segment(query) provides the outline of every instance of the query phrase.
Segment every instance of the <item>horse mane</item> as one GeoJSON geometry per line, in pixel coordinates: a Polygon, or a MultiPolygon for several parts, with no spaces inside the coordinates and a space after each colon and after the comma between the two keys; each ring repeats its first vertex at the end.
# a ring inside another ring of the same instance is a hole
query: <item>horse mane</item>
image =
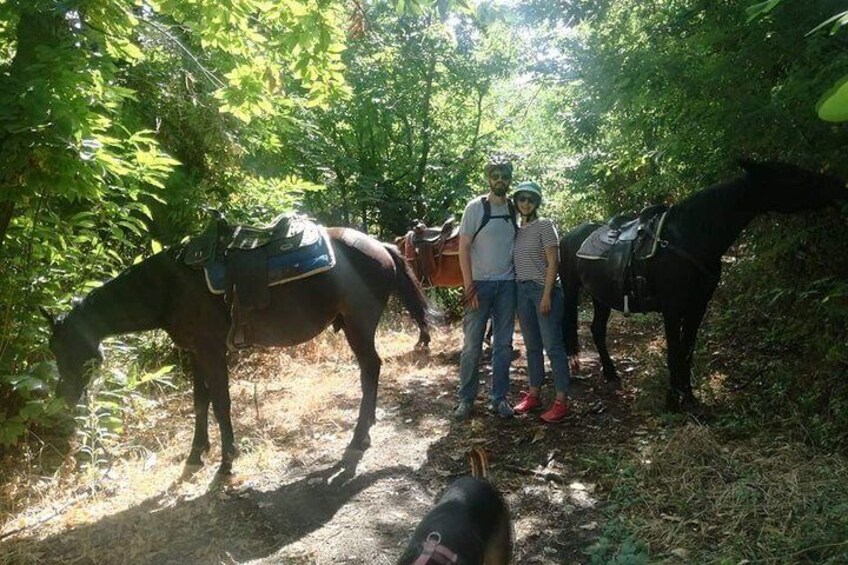
{"type": "MultiPolygon", "coordinates": [[[[172,283],[166,278],[173,271],[175,263],[173,253],[169,248],[132,265],[117,275],[92,290],[83,298],[75,297],[72,301],[72,309],[56,320],[66,320],[73,315],[76,320],[97,328],[98,332],[122,327],[127,320],[144,317],[151,311],[156,319],[167,292],[167,286],[172,283]],[[139,316],[138,312],[143,312],[145,316],[139,316]]],[[[150,322],[145,322],[144,326],[149,326],[150,322]]]]}

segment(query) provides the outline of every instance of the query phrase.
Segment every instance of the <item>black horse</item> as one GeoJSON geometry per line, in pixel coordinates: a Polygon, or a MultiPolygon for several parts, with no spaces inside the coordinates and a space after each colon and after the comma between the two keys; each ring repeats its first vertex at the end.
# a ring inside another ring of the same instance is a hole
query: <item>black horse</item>
{"type": "MultiPolygon", "coordinates": [[[[182,245],[157,254],[131,267],[87,296],[67,314],[54,320],[45,312],[53,327],[50,343],[60,374],[58,393],[72,405],[77,403],[91,375],[86,369],[90,361],[100,361],[99,344],[106,336],[164,328],[177,346],[192,351],[194,364],[193,389],[195,429],[188,465],[202,465],[201,454],[209,449],[208,430],[208,410],[210,401],[220,429],[222,448],[221,473],[230,473],[236,452],[231,417],[226,356],[230,314],[222,296],[209,293],[202,270],[190,269],[181,259],[182,245]]],[[[365,450],[370,444],[369,430],[374,421],[381,360],[375,348],[375,332],[390,294],[395,290],[420,329],[419,346],[429,343],[426,300],[417,281],[396,249],[351,229],[331,228],[327,230],[337,260],[334,268],[310,277],[270,287],[271,306],[254,314],[252,334],[254,343],[264,346],[290,346],[310,340],[332,323],[336,330],[342,329],[360,367],[360,376],[363,395],[350,449],[365,450]]]]}
{"type": "MultiPolygon", "coordinates": [[[[843,180],[783,163],[741,161],[746,174],[741,178],[702,190],[670,208],[666,217],[662,239],[668,243],[640,266],[655,304],[631,307],[634,312],[662,312],[667,343],[667,362],[671,378],[666,405],[673,410],[694,408],[696,404],[691,385],[691,365],[697,331],[720,277],[721,257],[749,222],[758,215],[770,211],[789,213],[818,209],[836,201],[848,199],[848,191],[843,180]]],[[[594,312],[591,330],[602,364],[604,376],[609,380],[617,380],[616,370],[606,347],[606,331],[611,309],[624,310],[623,295],[610,292],[609,278],[602,261],[582,259],[575,255],[582,242],[602,224],[582,224],[562,237],[560,244],[560,275],[565,292],[566,311],[564,329],[567,353],[574,359],[578,351],[577,330],[577,306],[580,287],[585,286],[593,298],[594,312]]]]}

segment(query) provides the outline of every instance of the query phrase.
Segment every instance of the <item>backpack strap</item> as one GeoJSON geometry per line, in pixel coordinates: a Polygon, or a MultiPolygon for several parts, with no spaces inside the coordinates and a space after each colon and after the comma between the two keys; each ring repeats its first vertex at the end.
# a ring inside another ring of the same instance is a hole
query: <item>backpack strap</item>
{"type": "Polygon", "coordinates": [[[511,222],[515,232],[517,233],[518,229],[516,218],[515,208],[511,200],[507,198],[508,216],[502,215],[492,216],[491,211],[491,204],[487,196],[485,195],[481,197],[484,210],[483,218],[480,225],[473,235],[472,238],[472,243],[480,232],[488,223],[492,218],[507,219],[511,222]]]}

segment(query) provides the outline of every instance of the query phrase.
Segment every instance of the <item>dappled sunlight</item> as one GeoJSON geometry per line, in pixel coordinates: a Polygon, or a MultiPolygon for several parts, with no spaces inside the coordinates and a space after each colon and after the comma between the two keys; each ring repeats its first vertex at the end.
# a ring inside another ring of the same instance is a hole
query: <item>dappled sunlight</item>
{"type": "MultiPolygon", "coordinates": [[[[5,541],[9,563],[110,561],[116,546],[132,562],[360,563],[392,563],[414,526],[450,482],[468,472],[467,449],[476,445],[489,452],[491,480],[504,494],[514,519],[515,562],[561,563],[564,553],[577,559],[611,527],[604,510],[611,492],[637,488],[630,483],[638,476],[649,488],[638,511],[651,518],[641,531],[645,539],[686,539],[744,527],[739,521],[720,526],[709,520],[710,505],[721,505],[730,516],[758,492],[767,492],[770,506],[778,513],[786,508],[756,469],[803,496],[803,476],[722,444],[708,428],[688,426],[679,431],[669,430],[657,412],[634,413],[664,382],[657,374],[665,352],[651,349],[663,339],[647,332],[635,340],[625,329],[614,327],[623,381],[614,387],[603,381],[594,349],[584,346],[581,375],[573,380],[571,394],[572,416],[556,427],[542,424],[535,413],[504,422],[484,410],[488,379],[484,379],[477,410],[468,423],[452,421],[462,331],[457,327],[435,329],[430,355],[408,356],[418,334],[414,326],[393,323],[381,326],[377,345],[384,360],[370,450],[347,452],[360,402],[359,371],[341,335],[326,331],[310,346],[236,353],[231,388],[238,455],[233,477],[216,476],[220,445],[214,418],[210,426],[211,449],[202,468],[187,470],[184,465],[192,435],[191,396],[183,390],[161,396],[126,424],[127,434],[113,451],[111,466],[80,472],[68,467],[41,487],[39,497],[6,521],[3,531],[24,530],[5,541]],[[700,510],[668,509],[707,486],[712,494],[698,498],[700,510]],[[755,485],[726,483],[741,470],[749,469],[755,485]]],[[[526,360],[520,354],[513,364],[513,397],[526,386],[526,360]]],[[[773,455],[796,467],[800,461],[797,450],[775,451],[773,455]]],[[[807,482],[829,490],[834,486],[820,472],[807,482]]],[[[838,458],[824,462],[838,473],[845,473],[838,458]]],[[[707,381],[720,385],[725,375],[716,371],[707,381]]],[[[586,346],[588,327],[580,326],[580,337],[586,346]]],[[[548,403],[553,392],[545,387],[543,397],[548,403]]]]}

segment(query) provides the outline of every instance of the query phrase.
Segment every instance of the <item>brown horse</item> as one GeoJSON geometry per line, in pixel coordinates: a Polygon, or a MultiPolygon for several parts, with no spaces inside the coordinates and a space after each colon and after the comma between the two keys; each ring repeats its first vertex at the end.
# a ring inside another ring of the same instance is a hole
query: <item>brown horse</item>
{"type": "MultiPolygon", "coordinates": [[[[72,405],[77,403],[89,379],[88,363],[101,360],[99,344],[106,336],[164,328],[176,345],[192,352],[194,363],[193,388],[195,428],[188,465],[202,465],[202,453],[209,450],[208,411],[210,401],[220,429],[222,452],[219,473],[230,473],[236,452],[231,417],[226,356],[230,314],[222,296],[209,293],[202,271],[184,265],[184,244],[163,251],[135,265],[91,293],[64,316],[54,319],[47,314],[52,328],[50,347],[55,356],[60,375],[58,393],[72,405]]],[[[374,421],[381,361],[375,348],[375,332],[390,294],[395,290],[418,325],[421,345],[429,343],[426,300],[417,282],[397,250],[359,232],[344,228],[331,228],[327,231],[337,260],[334,268],[313,276],[270,287],[270,306],[254,314],[252,342],[264,346],[289,346],[309,341],[331,324],[337,330],[342,328],[360,367],[362,397],[358,418],[349,449],[365,450],[370,444],[369,430],[374,421]]]]}
{"type": "Polygon", "coordinates": [[[459,258],[459,234],[453,218],[449,218],[440,228],[429,228],[419,220],[414,220],[410,231],[405,235],[395,239],[395,243],[418,279],[425,288],[436,287],[463,287],[463,281],[459,258]]]}

